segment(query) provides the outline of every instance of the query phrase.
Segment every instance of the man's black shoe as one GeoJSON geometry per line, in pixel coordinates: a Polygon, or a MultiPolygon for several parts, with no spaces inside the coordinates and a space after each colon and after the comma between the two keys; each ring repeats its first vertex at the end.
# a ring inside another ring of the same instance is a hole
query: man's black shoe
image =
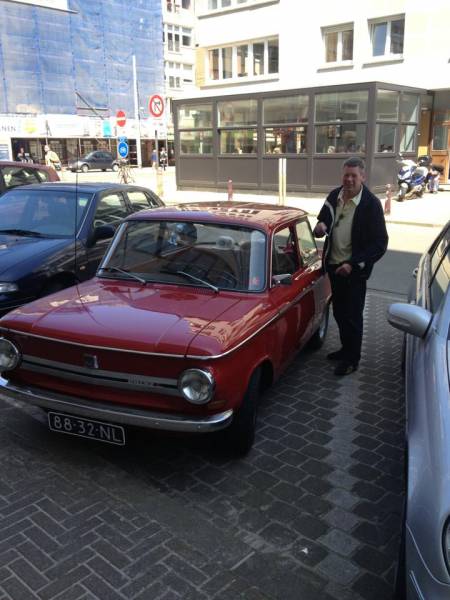
{"type": "Polygon", "coordinates": [[[331,361],[340,360],[344,359],[345,355],[344,351],[341,347],[341,349],[327,354],[326,358],[331,361]]]}
{"type": "Polygon", "coordinates": [[[358,364],[352,363],[348,361],[344,360],[343,360],[339,362],[334,371],[334,374],[338,376],[343,376],[348,375],[352,373],[357,370],[358,366],[358,364]]]}

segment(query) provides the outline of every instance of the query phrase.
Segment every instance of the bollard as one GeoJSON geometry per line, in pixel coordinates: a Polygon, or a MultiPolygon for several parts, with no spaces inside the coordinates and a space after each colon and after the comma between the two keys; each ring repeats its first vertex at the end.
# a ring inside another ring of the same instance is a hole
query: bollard
{"type": "Polygon", "coordinates": [[[390,215],[391,211],[391,199],[392,195],[391,184],[387,184],[386,187],[386,197],[384,209],[384,214],[390,215]]]}
{"type": "Polygon", "coordinates": [[[158,166],[156,173],[156,192],[159,197],[163,198],[164,196],[164,178],[162,169],[158,166]]]}
{"type": "Polygon", "coordinates": [[[228,196],[228,201],[233,201],[233,184],[232,179],[229,179],[228,182],[227,186],[228,196]]]}

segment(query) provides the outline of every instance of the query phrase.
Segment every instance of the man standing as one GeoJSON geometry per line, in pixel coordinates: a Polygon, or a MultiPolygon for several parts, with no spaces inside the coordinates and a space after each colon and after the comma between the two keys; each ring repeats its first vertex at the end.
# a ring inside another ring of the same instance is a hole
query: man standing
{"type": "Polygon", "coordinates": [[[339,361],[334,371],[337,376],[348,375],[357,369],[361,354],[363,327],[363,314],[366,291],[366,283],[371,273],[374,263],[382,257],[387,249],[388,238],[381,201],[363,184],[365,177],[365,168],[364,161],[356,156],[345,161],[342,174],[342,186],[330,192],[318,216],[318,222],[314,229],[315,237],[327,235],[323,255],[324,266],[330,277],[332,295],[333,313],[339,329],[341,348],[327,355],[328,360],[339,361]]]}

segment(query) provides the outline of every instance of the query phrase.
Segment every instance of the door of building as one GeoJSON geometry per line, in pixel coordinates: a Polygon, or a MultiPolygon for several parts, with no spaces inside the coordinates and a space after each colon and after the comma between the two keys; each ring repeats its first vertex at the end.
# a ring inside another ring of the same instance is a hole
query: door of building
{"type": "Polygon", "coordinates": [[[441,183],[448,183],[450,180],[450,121],[445,121],[441,122],[435,122],[433,126],[432,151],[431,150],[432,162],[436,164],[442,165],[444,170],[441,179],[441,183]]]}

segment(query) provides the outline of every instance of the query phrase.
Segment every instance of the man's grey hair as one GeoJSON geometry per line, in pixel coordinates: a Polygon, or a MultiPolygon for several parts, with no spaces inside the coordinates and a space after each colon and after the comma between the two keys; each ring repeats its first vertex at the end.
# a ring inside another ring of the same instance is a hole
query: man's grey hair
{"type": "Polygon", "coordinates": [[[364,160],[359,157],[354,156],[349,158],[344,162],[343,167],[344,168],[348,167],[353,168],[358,167],[361,171],[365,171],[365,164],[364,160]]]}

